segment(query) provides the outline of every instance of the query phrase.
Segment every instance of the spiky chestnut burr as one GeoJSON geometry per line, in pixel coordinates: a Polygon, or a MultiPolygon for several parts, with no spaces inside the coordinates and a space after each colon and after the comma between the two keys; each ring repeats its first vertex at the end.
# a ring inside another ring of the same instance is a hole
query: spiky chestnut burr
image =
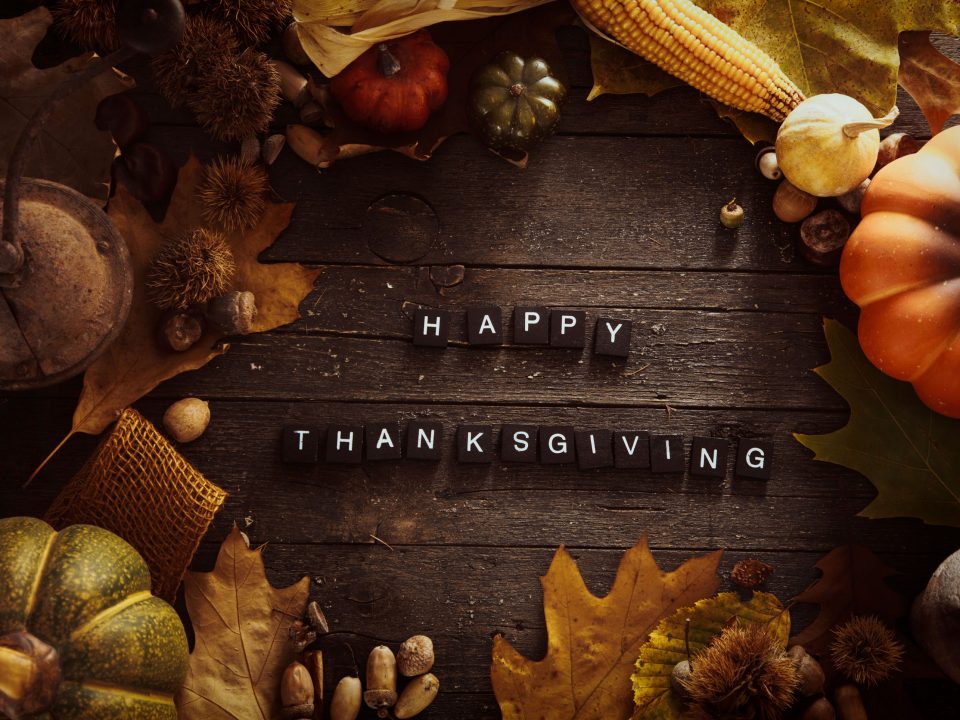
{"type": "Polygon", "coordinates": [[[183,106],[197,92],[201,78],[220,72],[221,68],[233,62],[239,50],[239,43],[231,27],[222,21],[200,15],[187,17],[182,38],[172,49],[158,55],[152,60],[151,68],[158,90],[173,107],[183,106]]]}
{"type": "Polygon", "coordinates": [[[268,188],[268,178],[262,166],[245,162],[238,157],[230,156],[217,158],[205,171],[204,178],[199,190],[199,195],[204,217],[208,222],[222,226],[232,230],[241,230],[254,226],[262,217],[265,207],[265,195],[268,188]]]}
{"type": "Polygon", "coordinates": [[[117,27],[117,11],[119,0],[61,0],[50,8],[55,22],[65,37],[85,50],[112,51],[119,47],[119,37],[117,27]]]}
{"type": "Polygon", "coordinates": [[[836,669],[855,682],[862,685],[873,686],[886,679],[899,668],[905,649],[896,639],[894,632],[889,628],[876,616],[854,616],[834,630],[834,637],[830,647],[831,658],[836,669]]]}
{"type": "Polygon", "coordinates": [[[205,303],[211,299],[224,293],[236,269],[232,253],[222,233],[202,228],[197,228],[182,235],[164,246],[153,260],[146,279],[147,292],[152,302],[161,309],[185,309],[205,303]]]}
{"type": "Polygon", "coordinates": [[[269,38],[273,30],[277,29],[291,14],[291,0],[210,0],[206,5],[211,16],[228,23],[233,27],[236,33],[247,45],[259,45],[269,38]]]}

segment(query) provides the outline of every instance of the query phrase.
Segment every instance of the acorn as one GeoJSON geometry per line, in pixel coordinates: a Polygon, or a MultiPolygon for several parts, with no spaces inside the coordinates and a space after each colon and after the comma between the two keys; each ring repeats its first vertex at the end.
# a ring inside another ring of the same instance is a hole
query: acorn
{"type": "Polygon", "coordinates": [[[798,188],[784,178],[777,189],[773,198],[773,209],[775,214],[781,221],[791,223],[801,221],[812,213],[816,207],[817,203],[816,197],[798,188]]]}
{"type": "Polygon", "coordinates": [[[434,675],[428,673],[415,678],[407,684],[400,696],[394,709],[394,716],[399,720],[406,720],[419,714],[433,702],[439,691],[439,679],[434,675]]]}
{"type": "Polygon", "coordinates": [[[736,229],[742,224],[744,217],[744,209],[737,203],[735,198],[722,207],[719,214],[720,222],[723,226],[729,229],[736,229]]]}
{"type": "Polygon", "coordinates": [[[836,720],[836,712],[833,706],[828,699],[824,697],[820,697],[806,707],[800,716],[800,720],[836,720]]]}
{"type": "Polygon", "coordinates": [[[432,669],[435,659],[433,641],[427,635],[415,635],[403,642],[400,647],[397,654],[397,661],[400,674],[406,677],[414,677],[428,672],[432,669]]]}
{"type": "Polygon", "coordinates": [[[808,697],[821,694],[824,690],[825,676],[823,669],[817,660],[807,653],[803,646],[797,645],[790,648],[787,654],[793,660],[799,674],[799,683],[795,692],[801,697],[808,697]]]}
{"type": "Polygon", "coordinates": [[[157,330],[157,341],[162,349],[173,352],[184,352],[188,350],[200,340],[205,330],[204,318],[195,312],[187,310],[183,311],[170,310],[164,315],[157,330]]]}
{"type": "Polygon", "coordinates": [[[222,332],[228,335],[244,335],[253,332],[253,324],[257,316],[257,310],[254,293],[247,291],[231,291],[210,301],[207,305],[205,313],[207,320],[222,332]]]}
{"type": "Polygon", "coordinates": [[[330,710],[329,714],[330,720],[356,720],[362,707],[361,682],[358,677],[346,676],[339,681],[334,691],[330,705],[330,710]]]}
{"type": "Polygon", "coordinates": [[[762,176],[770,180],[778,180],[783,177],[777,160],[774,146],[768,146],[763,148],[757,153],[755,161],[755,166],[762,176]]]}
{"type": "Polygon", "coordinates": [[[389,708],[393,707],[397,700],[397,660],[391,649],[383,644],[374,648],[369,655],[367,663],[366,682],[367,689],[364,693],[364,701],[371,708],[377,711],[378,717],[385,718],[389,715],[389,708]]]}
{"type": "Polygon", "coordinates": [[[920,143],[910,135],[905,133],[892,133],[881,140],[879,147],[877,161],[875,167],[875,172],[895,160],[906,155],[917,153],[920,148],[920,143]]]}
{"type": "Polygon", "coordinates": [[[298,662],[293,662],[285,670],[282,677],[280,691],[282,707],[282,715],[285,720],[297,720],[312,719],[314,712],[314,691],[313,682],[307,669],[304,665],[298,662]]]}

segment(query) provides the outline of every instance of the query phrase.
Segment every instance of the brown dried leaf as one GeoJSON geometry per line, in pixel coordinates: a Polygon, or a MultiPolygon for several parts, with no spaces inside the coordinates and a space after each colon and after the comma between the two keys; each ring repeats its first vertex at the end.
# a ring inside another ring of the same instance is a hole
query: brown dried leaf
{"type": "MultiPolygon", "coordinates": [[[[67,98],[48,123],[31,152],[25,174],[65,184],[94,199],[106,201],[111,166],[116,147],[109,133],[97,130],[94,121],[96,105],[105,97],[134,87],[132,80],[115,72],[104,72],[67,98]]],[[[0,21],[0,114],[0,176],[5,175],[9,156],[27,120],[57,87],[96,58],[92,52],[71,59],[56,67],[40,70],[33,66],[31,59],[34,50],[52,23],[52,16],[44,6],[19,17],[0,21]]]]}
{"type": "MultiPolygon", "coordinates": [[[[345,116],[324,85],[310,85],[315,101],[323,107],[330,132],[316,134],[316,155],[305,159],[320,168],[329,167],[334,161],[384,149],[390,149],[417,160],[426,160],[447,137],[469,130],[466,111],[470,80],[476,69],[506,49],[527,56],[539,56],[546,60],[555,76],[566,83],[566,70],[556,39],[556,28],[573,21],[574,15],[568,4],[553,2],[541,7],[507,16],[466,22],[445,23],[429,28],[433,39],[448,55],[451,64],[448,76],[448,97],[444,106],[430,117],[426,125],[416,133],[382,134],[357,126],[345,116]]],[[[525,166],[527,155],[503,157],[521,166],[525,166]]],[[[308,129],[295,126],[301,133],[308,129]]]]}
{"type": "Polygon", "coordinates": [[[280,717],[279,685],[283,671],[295,658],[295,648],[289,640],[290,627],[304,613],[309,594],[309,577],[304,577],[294,585],[281,589],[272,588],[266,577],[261,549],[250,550],[235,524],[232,531],[221,547],[214,570],[208,573],[189,572],[183,582],[185,602],[195,634],[195,645],[190,657],[188,674],[176,698],[179,720],[264,720],[280,717]]]}
{"type": "Polygon", "coordinates": [[[661,620],[676,611],[714,593],[720,583],[716,573],[723,551],[689,560],[672,572],[664,573],[657,566],[644,535],[638,544],[625,553],[608,596],[597,598],[586,588],[575,561],[562,546],[556,553],[548,572],[542,579],[547,635],[547,655],[539,662],[525,659],[499,634],[494,639],[491,677],[504,720],[535,718],[593,720],[626,720],[633,712],[631,676],[642,645],[661,620]]]}
{"type": "Polygon", "coordinates": [[[960,65],[940,52],[930,41],[931,32],[903,32],[899,39],[900,63],[898,82],[915,100],[926,118],[934,135],[942,129],[947,119],[960,111],[960,65]]]}
{"type": "MultiPolygon", "coordinates": [[[[152,259],[163,243],[184,231],[203,224],[197,190],[203,171],[202,165],[192,157],[181,170],[166,216],[161,224],[155,223],[146,209],[123,188],[119,188],[108,209],[108,214],[127,243],[131,253],[135,282],[133,306],[127,323],[117,340],[86,370],[82,394],[74,414],[72,432],[99,433],[117,418],[118,413],[167,379],[185,371],[199,368],[227,349],[215,328],[209,328],[197,344],[182,354],[160,349],[155,337],[162,313],[146,298],[145,277],[152,259]]],[[[319,272],[293,263],[259,264],[258,257],[288,225],[294,205],[270,202],[259,224],[247,231],[226,233],[237,268],[230,290],[249,290],[255,294],[258,311],[253,332],[261,332],[290,323],[299,317],[299,304],[311,290],[319,272]]]]}

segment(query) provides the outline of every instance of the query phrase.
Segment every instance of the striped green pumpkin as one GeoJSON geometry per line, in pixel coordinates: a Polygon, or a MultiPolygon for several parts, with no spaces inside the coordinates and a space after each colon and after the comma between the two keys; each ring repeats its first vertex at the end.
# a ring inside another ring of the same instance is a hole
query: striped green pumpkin
{"type": "Polygon", "coordinates": [[[94,526],[75,525],[58,532],[39,519],[23,517],[0,519],[0,712],[12,716],[24,711],[19,705],[25,684],[46,685],[49,694],[37,716],[58,720],[176,720],[173,696],[185,676],[188,659],[187,641],[181,621],[170,604],[151,595],[150,571],[136,550],[113,533],[94,526]],[[32,657],[12,649],[26,634],[55,649],[59,664],[60,685],[34,671],[28,683],[3,678],[23,677],[32,657]]]}

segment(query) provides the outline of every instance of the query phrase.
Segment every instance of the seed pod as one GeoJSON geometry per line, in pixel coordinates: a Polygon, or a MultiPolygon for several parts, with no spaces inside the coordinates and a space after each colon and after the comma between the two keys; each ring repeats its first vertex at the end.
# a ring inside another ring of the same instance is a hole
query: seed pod
{"type": "Polygon", "coordinates": [[[736,229],[742,224],[744,217],[744,209],[733,199],[721,208],[719,216],[721,225],[729,229],[736,229]]]}
{"type": "Polygon", "coordinates": [[[837,710],[841,720],[868,720],[868,718],[859,689],[855,685],[847,684],[837,688],[834,696],[837,710]]]}
{"type": "Polygon", "coordinates": [[[158,329],[157,339],[162,348],[174,352],[184,352],[197,343],[205,331],[205,323],[201,316],[191,311],[170,311],[164,317],[158,329]]]}
{"type": "Polygon", "coordinates": [[[798,222],[811,214],[817,206],[817,198],[795,186],[787,180],[783,180],[778,187],[773,197],[773,209],[776,216],[783,222],[798,222]]]}
{"type": "Polygon", "coordinates": [[[800,720],[836,720],[836,713],[832,704],[824,697],[820,697],[808,706],[805,709],[800,716],[800,720]]]}
{"type": "Polygon", "coordinates": [[[221,331],[229,335],[244,335],[252,332],[254,321],[257,315],[257,310],[253,293],[246,291],[232,291],[210,301],[206,309],[206,318],[221,331]]]}
{"type": "Polygon", "coordinates": [[[837,197],[838,202],[844,210],[854,215],[860,215],[861,205],[865,193],[871,182],[871,178],[867,178],[857,187],[845,194],[837,197]]]}
{"type": "Polygon", "coordinates": [[[367,689],[364,695],[364,700],[368,706],[376,710],[380,717],[385,718],[389,713],[389,708],[393,707],[397,700],[397,666],[395,654],[386,645],[381,645],[374,648],[369,655],[367,663],[366,683],[367,689]]]}
{"type": "Polygon", "coordinates": [[[817,660],[807,653],[803,646],[797,645],[790,648],[787,654],[793,660],[798,672],[799,680],[796,692],[800,697],[809,697],[820,694],[824,691],[825,675],[821,666],[817,660]]]}
{"type": "Polygon", "coordinates": [[[415,635],[403,642],[400,647],[397,654],[397,661],[400,674],[406,677],[413,677],[429,672],[433,666],[435,659],[433,643],[427,635],[415,635]]]}
{"type": "Polygon", "coordinates": [[[806,219],[801,226],[801,242],[800,247],[801,253],[806,259],[815,264],[825,266],[831,266],[839,263],[842,251],[851,233],[850,224],[839,211],[828,209],[806,219]]]}
{"type": "Polygon", "coordinates": [[[766,178],[770,180],[779,180],[783,176],[776,157],[775,148],[772,146],[767,146],[759,151],[755,160],[755,165],[758,171],[766,178]]]}
{"type": "Polygon", "coordinates": [[[408,683],[401,694],[394,709],[394,714],[397,720],[405,720],[419,714],[433,702],[439,691],[439,679],[434,675],[429,673],[415,678],[408,683]]]}
{"type": "Polygon", "coordinates": [[[339,681],[334,691],[330,706],[330,720],[355,720],[359,714],[362,706],[361,687],[361,680],[356,677],[346,676],[339,681]]]}
{"type": "Polygon", "coordinates": [[[314,713],[314,686],[309,672],[305,666],[298,662],[293,662],[285,669],[281,681],[281,701],[283,708],[282,713],[284,720],[300,720],[312,718],[314,713]]]}

